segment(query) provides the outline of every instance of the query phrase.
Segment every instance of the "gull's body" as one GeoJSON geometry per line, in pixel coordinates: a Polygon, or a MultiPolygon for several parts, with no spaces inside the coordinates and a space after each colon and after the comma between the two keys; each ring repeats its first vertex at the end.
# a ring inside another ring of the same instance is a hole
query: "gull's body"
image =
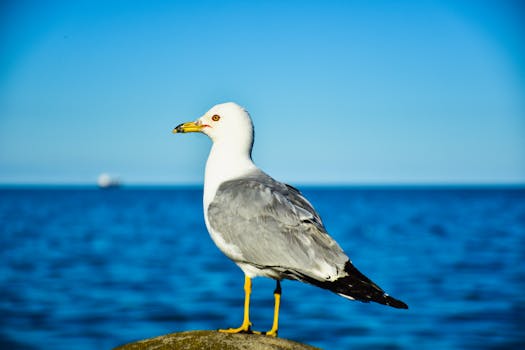
{"type": "Polygon", "coordinates": [[[283,279],[295,279],[330,290],[344,297],[365,302],[373,301],[398,308],[407,308],[406,304],[389,296],[375,284],[356,269],[338,244],[328,235],[319,216],[312,206],[297,189],[275,180],[258,168],[251,159],[254,132],[250,116],[243,108],[233,103],[226,103],[215,106],[195,122],[180,124],[173,132],[203,132],[214,141],[206,166],[203,206],[206,225],[211,237],[220,250],[240,267],[246,276],[245,320],[240,328],[227,330],[233,332],[251,332],[248,311],[252,278],[259,276],[269,277],[277,280],[274,322],[270,335],[277,335],[277,318],[281,291],[279,281],[283,279]]]}

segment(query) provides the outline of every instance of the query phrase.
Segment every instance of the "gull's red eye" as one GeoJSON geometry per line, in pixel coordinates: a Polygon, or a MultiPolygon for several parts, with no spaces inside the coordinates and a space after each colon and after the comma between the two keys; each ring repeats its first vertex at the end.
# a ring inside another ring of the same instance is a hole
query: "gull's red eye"
{"type": "Polygon", "coordinates": [[[218,115],[213,115],[211,119],[216,122],[220,120],[220,116],[218,115]]]}

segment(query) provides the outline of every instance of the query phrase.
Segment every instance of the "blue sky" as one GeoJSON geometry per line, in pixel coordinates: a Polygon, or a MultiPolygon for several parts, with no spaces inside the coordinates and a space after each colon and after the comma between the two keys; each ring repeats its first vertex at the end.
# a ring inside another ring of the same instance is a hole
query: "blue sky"
{"type": "Polygon", "coordinates": [[[235,101],[249,109],[256,127],[254,161],[271,175],[292,184],[325,183],[349,184],[464,183],[525,183],[525,12],[519,1],[146,1],[3,1],[0,6],[0,183],[93,183],[102,171],[120,176],[128,184],[201,183],[210,141],[203,135],[171,135],[171,129],[180,122],[194,120],[217,102],[235,101]]]}

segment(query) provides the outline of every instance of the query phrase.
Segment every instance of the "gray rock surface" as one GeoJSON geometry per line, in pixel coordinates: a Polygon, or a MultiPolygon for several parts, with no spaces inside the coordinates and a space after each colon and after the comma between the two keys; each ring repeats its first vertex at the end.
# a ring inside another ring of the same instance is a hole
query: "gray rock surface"
{"type": "Polygon", "coordinates": [[[199,350],[208,349],[213,350],[314,350],[319,350],[318,348],[285,339],[253,334],[228,334],[215,331],[187,331],[189,332],[174,333],[123,345],[116,348],[113,350],[199,350]]]}

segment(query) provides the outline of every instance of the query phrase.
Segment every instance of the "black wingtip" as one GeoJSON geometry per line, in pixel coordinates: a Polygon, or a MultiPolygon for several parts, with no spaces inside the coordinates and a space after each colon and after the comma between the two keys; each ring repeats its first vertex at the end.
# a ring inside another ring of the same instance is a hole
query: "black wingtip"
{"type": "Polygon", "coordinates": [[[399,300],[392,297],[388,295],[384,295],[385,299],[385,305],[400,309],[408,309],[408,305],[402,301],[399,300]]]}
{"type": "Polygon", "coordinates": [[[346,296],[350,298],[364,302],[369,302],[371,301],[388,306],[400,309],[408,309],[408,305],[402,301],[394,298],[387,294],[377,285],[364,275],[348,261],[345,265],[345,270],[349,275],[335,281],[333,286],[336,290],[330,289],[343,296],[346,296]]]}
{"type": "Polygon", "coordinates": [[[304,282],[312,284],[321,288],[329,290],[347,299],[360,301],[366,303],[373,302],[399,309],[408,309],[408,305],[405,303],[388,295],[377,285],[355,268],[350,261],[347,261],[344,268],[347,275],[332,281],[325,280],[321,281],[306,275],[294,273],[292,277],[304,282]]]}

